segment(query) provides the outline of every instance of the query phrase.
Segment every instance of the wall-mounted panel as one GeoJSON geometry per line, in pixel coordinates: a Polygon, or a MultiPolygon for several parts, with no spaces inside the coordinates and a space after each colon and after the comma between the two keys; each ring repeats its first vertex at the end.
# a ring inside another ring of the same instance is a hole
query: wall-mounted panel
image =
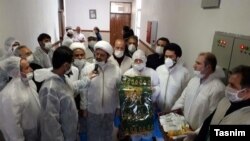
{"type": "Polygon", "coordinates": [[[212,53],[214,53],[217,59],[218,66],[219,64],[224,70],[228,70],[228,69],[230,65],[230,60],[232,52],[232,49],[234,41],[234,36],[231,34],[220,32],[216,32],[214,36],[213,44],[212,49],[212,53]]]}
{"type": "Polygon", "coordinates": [[[246,65],[250,66],[250,39],[236,38],[234,42],[233,50],[231,60],[230,66],[230,70],[235,67],[239,65],[246,65]]]}

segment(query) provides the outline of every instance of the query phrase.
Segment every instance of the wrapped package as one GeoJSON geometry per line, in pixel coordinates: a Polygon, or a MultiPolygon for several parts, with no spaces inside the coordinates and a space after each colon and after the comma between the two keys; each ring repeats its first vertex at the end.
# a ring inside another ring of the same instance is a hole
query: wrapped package
{"type": "Polygon", "coordinates": [[[146,133],[152,131],[153,127],[153,113],[151,96],[152,94],[150,77],[139,76],[131,77],[127,76],[123,76],[119,90],[122,121],[122,128],[125,135],[139,134],[146,133]]]}
{"type": "Polygon", "coordinates": [[[167,137],[167,138],[174,139],[182,138],[186,136],[185,134],[190,131],[191,131],[191,129],[189,125],[185,119],[183,115],[180,115],[176,113],[172,112],[170,113],[159,116],[159,118],[160,124],[164,133],[167,137]]]}

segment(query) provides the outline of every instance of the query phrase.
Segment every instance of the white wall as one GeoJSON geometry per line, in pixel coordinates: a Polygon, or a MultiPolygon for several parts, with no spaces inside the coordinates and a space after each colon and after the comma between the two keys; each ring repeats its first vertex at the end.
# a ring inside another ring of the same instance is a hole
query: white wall
{"type": "Polygon", "coordinates": [[[164,36],[170,39],[171,42],[175,42],[179,44],[182,48],[183,52],[183,58],[190,70],[198,54],[202,51],[211,51],[212,46],[213,38],[215,31],[221,31],[233,33],[246,35],[250,35],[250,17],[249,19],[250,7],[249,9],[250,1],[248,0],[222,0],[219,9],[205,9],[205,10],[201,8],[201,0],[142,0],[142,12],[141,35],[141,40],[146,41],[146,28],[148,20],[158,20],[158,37],[164,36]]]}
{"type": "Polygon", "coordinates": [[[10,36],[12,36],[19,40],[23,44],[24,44],[33,49],[38,46],[37,39],[38,35],[43,32],[47,33],[52,37],[52,41],[59,40],[58,17],[58,4],[57,0],[40,0],[36,1],[32,0],[0,0],[0,17],[1,21],[0,28],[0,47],[2,48],[4,45],[4,40],[10,36]]]}
{"type": "Polygon", "coordinates": [[[97,26],[102,30],[109,31],[110,29],[110,1],[130,2],[134,1],[132,0],[83,0],[65,0],[65,7],[66,14],[65,12],[66,18],[66,26],[72,26],[74,29],[76,26],[80,26],[83,30],[93,30],[94,27],[97,26]],[[96,9],[97,19],[89,19],[89,10],[92,9],[96,9]]]}

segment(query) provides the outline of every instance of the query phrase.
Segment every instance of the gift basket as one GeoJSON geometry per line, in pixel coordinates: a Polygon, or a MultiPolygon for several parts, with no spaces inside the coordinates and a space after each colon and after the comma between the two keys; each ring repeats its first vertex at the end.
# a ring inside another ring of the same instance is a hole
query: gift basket
{"type": "Polygon", "coordinates": [[[174,141],[181,140],[186,137],[186,133],[191,132],[189,131],[193,131],[192,130],[187,122],[184,117],[184,116],[179,114],[175,112],[172,112],[168,113],[159,113],[158,117],[159,117],[160,128],[165,139],[166,140],[174,141]]]}

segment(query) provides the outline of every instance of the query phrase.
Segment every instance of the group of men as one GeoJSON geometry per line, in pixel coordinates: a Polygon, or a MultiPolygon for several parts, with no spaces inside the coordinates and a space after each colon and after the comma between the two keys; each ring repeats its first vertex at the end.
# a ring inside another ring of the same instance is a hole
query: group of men
{"type": "MultiPolygon", "coordinates": [[[[171,43],[167,38],[162,37],[157,40],[154,54],[146,56],[145,52],[138,48],[138,38],[135,36],[131,36],[126,39],[117,39],[113,47],[106,41],[98,41],[93,37],[88,37],[88,48],[80,41],[74,41],[63,46],[56,47],[59,42],[51,44],[51,38],[47,33],[43,33],[38,36],[39,47],[37,47],[33,54],[29,48],[13,38],[9,38],[6,42],[5,46],[6,54],[1,58],[0,65],[0,129],[6,141],[16,141],[20,140],[35,141],[39,140],[46,141],[75,141],[83,131],[87,133],[87,138],[80,140],[97,141],[106,141],[117,140],[117,131],[119,127],[116,127],[114,123],[115,118],[120,116],[120,106],[118,90],[122,75],[133,76],[147,76],[151,78],[152,99],[155,113],[162,112],[181,111],[189,124],[193,131],[188,133],[184,140],[205,140],[204,137],[208,135],[208,129],[210,124],[249,124],[249,110],[250,88],[250,67],[241,65],[233,69],[226,87],[221,80],[225,75],[222,70],[218,67],[216,58],[212,53],[208,52],[200,53],[196,59],[193,67],[194,71],[194,77],[186,67],[181,59],[182,53],[181,47],[175,43],[171,43]],[[242,118],[238,119],[239,113],[242,118]]],[[[163,140],[163,136],[159,131],[159,126],[155,126],[154,131],[147,134],[137,135],[131,135],[132,141],[147,140],[163,140]]],[[[157,119],[151,124],[158,125],[157,119]]]]}

